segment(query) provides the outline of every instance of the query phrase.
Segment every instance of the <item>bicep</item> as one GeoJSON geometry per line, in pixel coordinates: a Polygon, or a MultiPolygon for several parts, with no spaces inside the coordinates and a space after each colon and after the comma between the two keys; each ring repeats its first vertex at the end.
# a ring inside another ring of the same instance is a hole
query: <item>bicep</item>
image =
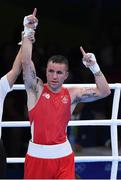
{"type": "Polygon", "coordinates": [[[97,88],[74,88],[69,91],[70,93],[72,104],[74,104],[72,103],[76,104],[80,102],[90,102],[95,101],[101,98],[101,96],[97,88]]]}
{"type": "Polygon", "coordinates": [[[97,88],[82,88],[81,92],[78,94],[77,95],[77,99],[81,102],[92,102],[97,100],[101,98],[101,96],[97,88]]]}
{"type": "Polygon", "coordinates": [[[90,102],[95,101],[101,98],[102,98],[100,93],[99,92],[97,88],[84,88],[82,91],[82,96],[81,94],[80,101],[83,102],[90,102]]]}

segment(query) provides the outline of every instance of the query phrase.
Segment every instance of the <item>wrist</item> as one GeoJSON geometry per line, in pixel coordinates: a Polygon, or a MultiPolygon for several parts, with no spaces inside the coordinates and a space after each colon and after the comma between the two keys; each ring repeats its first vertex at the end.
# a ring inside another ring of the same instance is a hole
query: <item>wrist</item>
{"type": "Polygon", "coordinates": [[[95,64],[89,67],[89,69],[93,72],[91,73],[95,74],[100,71],[100,68],[98,64],[96,62],[95,64]]]}
{"type": "Polygon", "coordinates": [[[25,37],[29,35],[31,33],[35,31],[31,28],[29,28],[25,26],[24,29],[23,33],[23,37],[25,37]]]}
{"type": "Polygon", "coordinates": [[[93,75],[95,76],[102,76],[104,74],[100,71],[102,70],[98,71],[98,72],[93,75]]]}

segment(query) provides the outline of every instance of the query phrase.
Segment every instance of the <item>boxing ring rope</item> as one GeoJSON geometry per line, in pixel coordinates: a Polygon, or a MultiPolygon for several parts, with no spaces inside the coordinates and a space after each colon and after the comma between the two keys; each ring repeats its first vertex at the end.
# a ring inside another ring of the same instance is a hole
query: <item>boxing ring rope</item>
{"type": "MultiPolygon", "coordinates": [[[[114,93],[112,107],[112,112],[111,119],[93,120],[83,120],[69,121],[68,127],[69,126],[110,126],[111,130],[111,142],[112,152],[112,156],[77,156],[75,157],[75,161],[76,163],[83,162],[106,162],[104,161],[112,162],[111,172],[110,179],[116,180],[117,178],[118,167],[118,163],[121,162],[121,156],[119,156],[118,147],[118,137],[117,128],[120,124],[121,126],[121,119],[118,119],[118,113],[120,98],[121,85],[120,83],[117,83],[113,84],[109,84],[110,88],[114,90],[114,93]]],[[[23,121],[19,122],[17,121],[13,121],[9,122],[5,121],[6,122],[1,122],[0,125],[2,127],[29,127],[30,125],[29,121],[23,121]]],[[[24,163],[25,158],[18,158],[10,157],[12,158],[7,158],[7,163],[24,163]]],[[[95,87],[95,84],[64,84],[65,87],[73,87],[71,86],[78,87],[95,87]]],[[[23,84],[19,84],[18,86],[17,84],[13,86],[14,91],[15,90],[25,90],[25,88],[23,84]]]]}

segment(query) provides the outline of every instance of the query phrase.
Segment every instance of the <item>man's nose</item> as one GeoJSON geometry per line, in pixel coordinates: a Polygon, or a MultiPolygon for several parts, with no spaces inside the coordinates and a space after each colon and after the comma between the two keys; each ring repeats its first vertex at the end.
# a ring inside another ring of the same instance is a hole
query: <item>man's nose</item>
{"type": "Polygon", "coordinates": [[[57,73],[55,72],[54,71],[53,76],[54,79],[57,78],[57,73]]]}

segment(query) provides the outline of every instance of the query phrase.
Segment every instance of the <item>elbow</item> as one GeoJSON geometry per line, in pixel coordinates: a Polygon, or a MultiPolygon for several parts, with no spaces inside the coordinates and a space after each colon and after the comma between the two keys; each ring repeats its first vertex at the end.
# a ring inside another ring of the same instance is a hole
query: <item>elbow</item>
{"type": "Polygon", "coordinates": [[[111,94],[111,90],[109,86],[108,86],[106,90],[106,96],[109,96],[111,94]]]}
{"type": "Polygon", "coordinates": [[[106,97],[110,95],[111,93],[111,92],[110,88],[109,88],[105,89],[105,90],[102,95],[104,96],[102,97],[106,97]]]}

